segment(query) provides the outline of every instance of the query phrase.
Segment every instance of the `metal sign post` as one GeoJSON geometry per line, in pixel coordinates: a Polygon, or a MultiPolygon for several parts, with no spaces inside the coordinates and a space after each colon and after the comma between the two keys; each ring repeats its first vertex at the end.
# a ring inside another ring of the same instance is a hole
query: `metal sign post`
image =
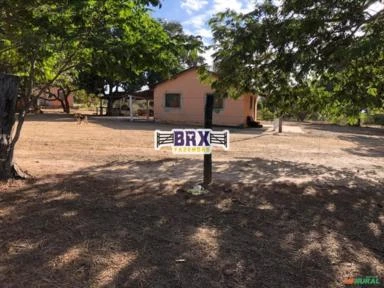
{"type": "MultiPolygon", "coordinates": [[[[210,94],[208,94],[206,98],[205,115],[204,129],[210,129],[212,128],[213,108],[214,100],[214,96],[210,94]]],[[[204,155],[204,186],[207,187],[212,181],[212,154],[208,154],[204,155]]]]}

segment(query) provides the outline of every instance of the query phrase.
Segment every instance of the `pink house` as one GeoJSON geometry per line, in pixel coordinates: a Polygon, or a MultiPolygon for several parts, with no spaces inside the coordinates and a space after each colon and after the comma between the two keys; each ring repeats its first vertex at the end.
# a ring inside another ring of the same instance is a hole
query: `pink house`
{"type": "MultiPolygon", "coordinates": [[[[154,89],[154,115],[156,121],[168,123],[191,124],[202,125],[204,122],[204,115],[206,96],[215,92],[210,86],[205,84],[200,81],[197,68],[190,68],[176,75],[172,78],[156,85],[154,89]]],[[[257,96],[251,95],[244,95],[238,99],[228,99],[216,98],[214,102],[213,125],[236,126],[241,126],[245,127],[247,124],[247,117],[250,116],[256,119],[256,115],[257,111],[256,106],[257,96]]]]}

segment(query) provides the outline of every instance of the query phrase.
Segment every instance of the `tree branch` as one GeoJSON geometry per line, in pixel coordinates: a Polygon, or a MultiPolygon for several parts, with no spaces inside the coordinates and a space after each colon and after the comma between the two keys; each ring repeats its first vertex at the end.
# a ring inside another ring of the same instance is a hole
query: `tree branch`
{"type": "Polygon", "coordinates": [[[13,46],[5,48],[1,50],[0,49],[0,54],[5,53],[11,50],[16,49],[22,46],[23,45],[15,45],[17,46],[13,46]]]}
{"type": "MultiPolygon", "coordinates": [[[[32,59],[29,77],[28,85],[25,97],[28,101],[25,106],[23,110],[19,114],[18,118],[18,122],[15,134],[12,140],[11,147],[13,151],[14,147],[19,139],[21,134],[21,130],[24,122],[26,114],[29,109],[32,102],[30,98],[32,96],[33,82],[35,75],[35,59],[32,59]]],[[[58,71],[54,77],[40,89],[39,93],[35,97],[40,97],[44,91],[50,87],[57,79],[61,74],[75,67],[78,64],[69,65],[77,52],[73,52],[68,58],[58,71]]]]}

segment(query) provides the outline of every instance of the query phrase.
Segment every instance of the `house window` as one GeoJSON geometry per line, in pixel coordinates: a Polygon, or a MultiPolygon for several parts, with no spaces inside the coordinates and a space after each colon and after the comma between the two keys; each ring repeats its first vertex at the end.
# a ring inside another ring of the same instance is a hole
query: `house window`
{"type": "Polygon", "coordinates": [[[180,94],[172,93],[167,93],[169,94],[165,94],[165,107],[168,108],[180,108],[181,106],[181,96],[180,94]]]}
{"type": "Polygon", "coordinates": [[[224,107],[224,99],[220,97],[216,97],[218,96],[214,97],[214,109],[223,109],[224,107]]]}
{"type": "MultiPolygon", "coordinates": [[[[213,109],[215,110],[219,110],[224,109],[224,98],[218,96],[214,96],[213,109]]],[[[213,94],[209,94],[206,96],[211,95],[213,94]]]]}

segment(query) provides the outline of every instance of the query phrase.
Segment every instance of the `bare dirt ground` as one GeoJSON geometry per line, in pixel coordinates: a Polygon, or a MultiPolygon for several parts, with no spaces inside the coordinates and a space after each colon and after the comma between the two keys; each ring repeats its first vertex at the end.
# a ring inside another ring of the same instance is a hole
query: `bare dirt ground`
{"type": "Polygon", "coordinates": [[[202,180],[202,156],[174,156],[169,150],[155,151],[153,147],[153,133],[154,129],[171,130],[172,126],[149,123],[132,123],[124,119],[112,120],[91,117],[88,125],[77,125],[73,119],[61,114],[30,116],[25,125],[22,138],[17,147],[16,158],[19,165],[36,177],[30,181],[16,181],[0,185],[0,287],[344,287],[343,279],[355,276],[379,276],[384,282],[384,131],[379,129],[339,127],[330,125],[288,123],[283,134],[275,135],[268,126],[264,130],[231,129],[231,151],[214,151],[214,183],[207,195],[191,196],[185,190],[202,180]]]}

